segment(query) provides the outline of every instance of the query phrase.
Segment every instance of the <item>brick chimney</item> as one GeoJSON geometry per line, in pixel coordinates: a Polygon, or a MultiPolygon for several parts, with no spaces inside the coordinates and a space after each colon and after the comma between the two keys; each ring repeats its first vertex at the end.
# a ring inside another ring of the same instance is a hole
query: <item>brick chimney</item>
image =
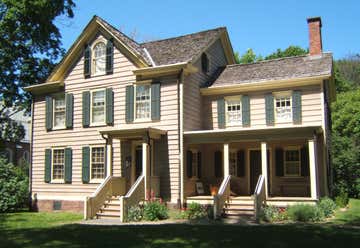
{"type": "Polygon", "coordinates": [[[321,18],[319,17],[312,17],[307,19],[308,26],[309,32],[309,51],[310,55],[318,55],[322,54],[322,46],[321,27],[322,27],[321,18]]]}

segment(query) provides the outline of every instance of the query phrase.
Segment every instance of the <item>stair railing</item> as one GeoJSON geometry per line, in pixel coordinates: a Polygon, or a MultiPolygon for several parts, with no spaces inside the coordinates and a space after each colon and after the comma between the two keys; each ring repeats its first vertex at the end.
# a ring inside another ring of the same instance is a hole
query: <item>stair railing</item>
{"type": "Polygon", "coordinates": [[[228,176],[224,178],[220,187],[217,195],[214,196],[214,219],[216,219],[220,217],[223,211],[224,206],[226,201],[230,196],[230,187],[231,175],[228,175],[228,176]]]}
{"type": "Polygon", "coordinates": [[[132,186],[128,192],[125,196],[120,196],[120,221],[124,223],[127,219],[128,211],[129,207],[137,205],[142,201],[145,199],[145,176],[141,175],[132,186]]]}
{"type": "Polygon", "coordinates": [[[255,217],[256,221],[259,221],[260,213],[261,213],[261,209],[266,200],[265,187],[265,179],[263,175],[260,175],[258,179],[254,193],[254,205],[255,217]]]}
{"type": "Polygon", "coordinates": [[[115,195],[121,195],[125,193],[125,178],[121,177],[117,177],[109,176],[105,178],[105,179],[98,187],[94,193],[90,196],[85,199],[84,215],[84,219],[92,219],[104,204],[104,202],[110,198],[115,195]]]}

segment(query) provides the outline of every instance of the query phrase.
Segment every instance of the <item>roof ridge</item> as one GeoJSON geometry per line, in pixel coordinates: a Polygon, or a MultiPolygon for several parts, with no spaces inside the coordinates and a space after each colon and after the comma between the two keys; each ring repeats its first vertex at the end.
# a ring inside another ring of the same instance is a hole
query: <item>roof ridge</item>
{"type": "Polygon", "coordinates": [[[226,30],[226,27],[224,26],[220,26],[222,27],[219,27],[211,29],[204,30],[197,32],[186,34],[178,36],[171,37],[162,39],[155,40],[147,42],[143,42],[139,44],[141,45],[147,44],[151,43],[164,41],[178,38],[189,36],[193,35],[198,34],[204,33],[217,30],[224,29],[226,30]]]}

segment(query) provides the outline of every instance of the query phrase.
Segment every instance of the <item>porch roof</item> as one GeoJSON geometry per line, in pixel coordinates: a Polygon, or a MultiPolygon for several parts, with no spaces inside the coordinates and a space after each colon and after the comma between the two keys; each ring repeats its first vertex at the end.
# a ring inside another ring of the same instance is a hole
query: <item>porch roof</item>
{"type": "Polygon", "coordinates": [[[187,144],[213,143],[226,142],[255,141],[260,141],[290,139],[305,139],[303,138],[312,139],[314,136],[314,134],[322,132],[322,126],[299,126],[297,127],[280,127],[254,128],[230,129],[211,130],[207,130],[189,131],[184,132],[184,139],[187,144]]]}
{"type": "Polygon", "coordinates": [[[148,134],[150,136],[148,137],[155,139],[159,139],[161,135],[164,135],[168,133],[166,132],[168,131],[150,127],[143,127],[139,128],[129,128],[127,129],[111,128],[99,130],[100,134],[105,135],[107,135],[113,138],[126,139],[146,138],[148,134]]]}

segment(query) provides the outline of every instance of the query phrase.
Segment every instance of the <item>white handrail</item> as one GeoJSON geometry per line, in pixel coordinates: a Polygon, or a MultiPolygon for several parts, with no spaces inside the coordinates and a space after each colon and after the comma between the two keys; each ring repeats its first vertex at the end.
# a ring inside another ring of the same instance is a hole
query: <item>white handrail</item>
{"type": "Polygon", "coordinates": [[[214,196],[214,217],[215,219],[219,217],[221,215],[225,202],[230,195],[230,185],[231,175],[228,175],[228,176],[224,178],[220,187],[217,195],[214,196]]]}
{"type": "Polygon", "coordinates": [[[96,190],[91,196],[92,197],[96,197],[103,189],[109,182],[111,180],[111,176],[107,176],[104,181],[100,184],[96,190]]]}
{"type": "Polygon", "coordinates": [[[263,175],[259,175],[259,176],[256,187],[254,193],[254,203],[255,217],[257,221],[259,220],[261,209],[264,202],[265,204],[266,199],[265,188],[265,178],[263,175]]]}

